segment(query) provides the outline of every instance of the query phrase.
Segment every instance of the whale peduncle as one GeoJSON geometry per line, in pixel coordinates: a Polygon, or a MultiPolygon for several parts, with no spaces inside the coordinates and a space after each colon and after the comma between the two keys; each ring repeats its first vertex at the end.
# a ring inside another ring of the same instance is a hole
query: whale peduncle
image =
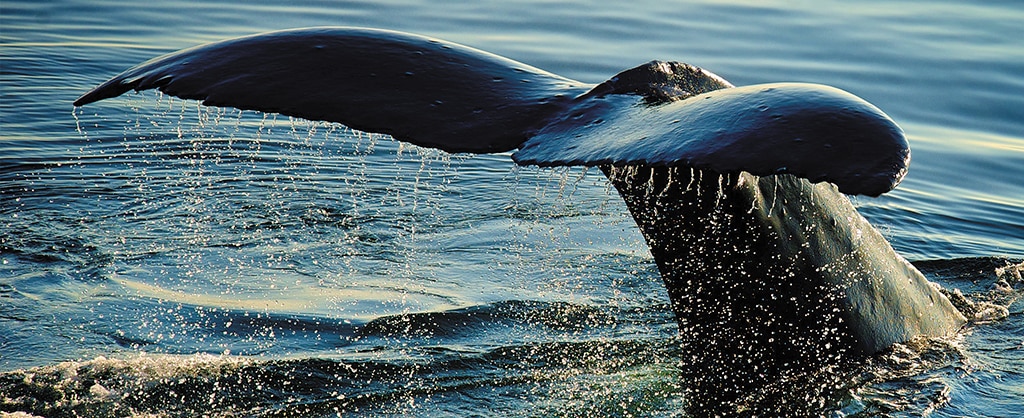
{"type": "Polygon", "coordinates": [[[716,403],[742,395],[747,391],[859,358],[921,335],[939,336],[956,332],[966,319],[856,211],[848,199],[828,183],[815,184],[790,175],[759,177],[746,173],[724,174],[686,168],[605,166],[601,168],[621,195],[648,244],[668,292],[679,326],[686,366],[694,371],[689,386],[694,401],[713,395],[716,403]]]}

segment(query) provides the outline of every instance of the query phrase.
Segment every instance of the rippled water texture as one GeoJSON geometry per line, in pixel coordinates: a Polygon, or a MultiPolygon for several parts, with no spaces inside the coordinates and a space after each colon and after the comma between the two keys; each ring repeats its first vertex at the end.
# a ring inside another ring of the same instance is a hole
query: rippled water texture
{"type": "Polygon", "coordinates": [[[70,103],[86,90],[140,61],[197,44],[274,29],[327,25],[371,26],[425,34],[484,49],[570,78],[595,83],[650,59],[679,60],[706,68],[738,85],[783,81],[822,82],[855,93],[883,109],[906,130],[914,154],[909,174],[897,190],[879,198],[855,198],[858,209],[931,279],[964,295],[960,307],[976,320],[956,338],[910,342],[825,379],[829,386],[750,394],[749,405],[812,404],[839,416],[1019,416],[1024,397],[1024,306],[1020,300],[1024,237],[1024,7],[1014,2],[677,2],[446,2],[408,1],[263,4],[172,1],[133,5],[121,2],[4,0],[0,5],[0,412],[24,411],[46,416],[160,414],[171,416],[325,416],[357,412],[379,416],[680,416],[686,405],[677,330],[656,266],[621,201],[598,171],[516,169],[507,155],[447,155],[333,125],[212,107],[147,92],[73,109],[70,103]]]}

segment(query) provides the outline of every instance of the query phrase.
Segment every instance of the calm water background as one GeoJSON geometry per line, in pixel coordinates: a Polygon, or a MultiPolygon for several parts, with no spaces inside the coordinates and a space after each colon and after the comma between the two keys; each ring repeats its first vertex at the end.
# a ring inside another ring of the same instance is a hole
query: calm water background
{"type": "Polygon", "coordinates": [[[515,169],[507,155],[451,156],[324,124],[227,109],[212,109],[154,94],[132,95],[76,110],[69,104],[84,91],[140,61],[196,44],[275,29],[329,25],[379,27],[425,34],[490,51],[570,78],[595,83],[651,59],[683,61],[709,69],[738,85],[782,81],[823,82],[853,92],[882,108],[906,130],[914,151],[910,174],[898,190],[879,198],[855,198],[861,212],[930,277],[973,298],[1008,307],[1008,318],[977,324],[954,340],[906,346],[873,360],[843,393],[835,410],[846,415],[1018,416],[1024,403],[1024,314],[1015,294],[991,289],[999,278],[1014,282],[1012,265],[1024,258],[1024,5],[1014,2],[869,1],[860,3],[757,1],[688,2],[398,1],[270,4],[262,2],[161,2],[128,6],[114,1],[3,1],[0,5],[0,373],[1,410],[24,408],[10,399],[31,389],[47,413],[286,414],[334,415],[335,411],[396,415],[676,415],[683,402],[674,364],[682,354],[672,347],[676,330],[655,266],[623,205],[597,171],[515,169]]]}

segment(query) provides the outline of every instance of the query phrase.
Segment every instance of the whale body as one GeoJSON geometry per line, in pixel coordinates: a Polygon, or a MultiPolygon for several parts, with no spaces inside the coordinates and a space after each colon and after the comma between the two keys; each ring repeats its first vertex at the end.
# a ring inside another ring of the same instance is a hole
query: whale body
{"type": "Polygon", "coordinates": [[[857,212],[844,193],[876,196],[895,188],[906,173],[911,154],[901,129],[879,109],[851,94],[832,87],[794,82],[736,87],[708,71],[682,63],[653,61],[622,72],[598,86],[572,80],[502,57],[441,40],[386,30],[330,27],[280,31],[207,44],[155,58],[123,72],[80,97],[73,105],[81,106],[128,92],[151,89],[214,106],[227,106],[341,123],[358,130],[389,134],[395,139],[451,152],[487,153],[513,151],[512,160],[524,166],[599,166],[623,198],[649,246],[665,284],[680,328],[686,366],[692,368],[690,405],[700,409],[741,399],[746,393],[835,363],[876,353],[918,336],[939,336],[957,332],[966,319],[857,212]]]}

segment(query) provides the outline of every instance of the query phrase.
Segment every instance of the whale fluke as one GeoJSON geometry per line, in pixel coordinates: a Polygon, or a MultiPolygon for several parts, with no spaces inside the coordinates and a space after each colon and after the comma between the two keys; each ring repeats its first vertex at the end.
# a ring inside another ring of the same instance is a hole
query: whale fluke
{"type": "Polygon", "coordinates": [[[313,120],[337,122],[362,131],[388,134],[398,140],[452,152],[494,153],[516,149],[542,122],[563,109],[571,99],[592,87],[496,55],[457,44],[416,35],[377,29],[323,27],[277,31],[202,45],[152,59],[123,72],[77,99],[73,105],[81,106],[132,91],[155,89],[176,97],[199,100],[206,105],[276,113],[313,120]]]}
{"type": "Polygon", "coordinates": [[[910,153],[901,130],[884,113],[858,97],[835,88],[812,84],[780,83],[736,88],[713,74],[685,64],[655,61],[624,72],[596,86],[555,75],[528,65],[465,46],[421,36],[376,29],[324,27],[278,31],[207,44],[158,57],[123,72],[77,99],[73,105],[81,106],[128,92],[155,89],[180,98],[200,100],[205,105],[271,112],[313,120],[337,122],[362,131],[388,134],[399,140],[452,152],[492,153],[521,149],[512,157],[518,164],[546,166],[566,165],[639,164],[698,167],[725,173],[745,171],[760,175],[787,173],[836,184],[843,193],[877,196],[894,188],[906,172],[910,153]],[[693,97],[693,91],[725,90],[693,97]]]}
{"type": "Polygon", "coordinates": [[[901,129],[879,109],[854,95],[829,86],[798,83],[778,83],[729,88],[715,85],[717,80],[692,67],[688,69],[669,63],[653,63],[639,68],[692,74],[691,79],[707,78],[704,94],[692,94],[692,90],[639,92],[629,86],[592,90],[592,100],[579,101],[523,144],[512,157],[517,163],[544,166],[567,165],[611,165],[685,166],[711,170],[721,173],[747,172],[761,176],[788,173],[814,181],[834,182],[843,193],[877,196],[893,189],[903,178],[909,165],[910,151],[901,129]]]}

